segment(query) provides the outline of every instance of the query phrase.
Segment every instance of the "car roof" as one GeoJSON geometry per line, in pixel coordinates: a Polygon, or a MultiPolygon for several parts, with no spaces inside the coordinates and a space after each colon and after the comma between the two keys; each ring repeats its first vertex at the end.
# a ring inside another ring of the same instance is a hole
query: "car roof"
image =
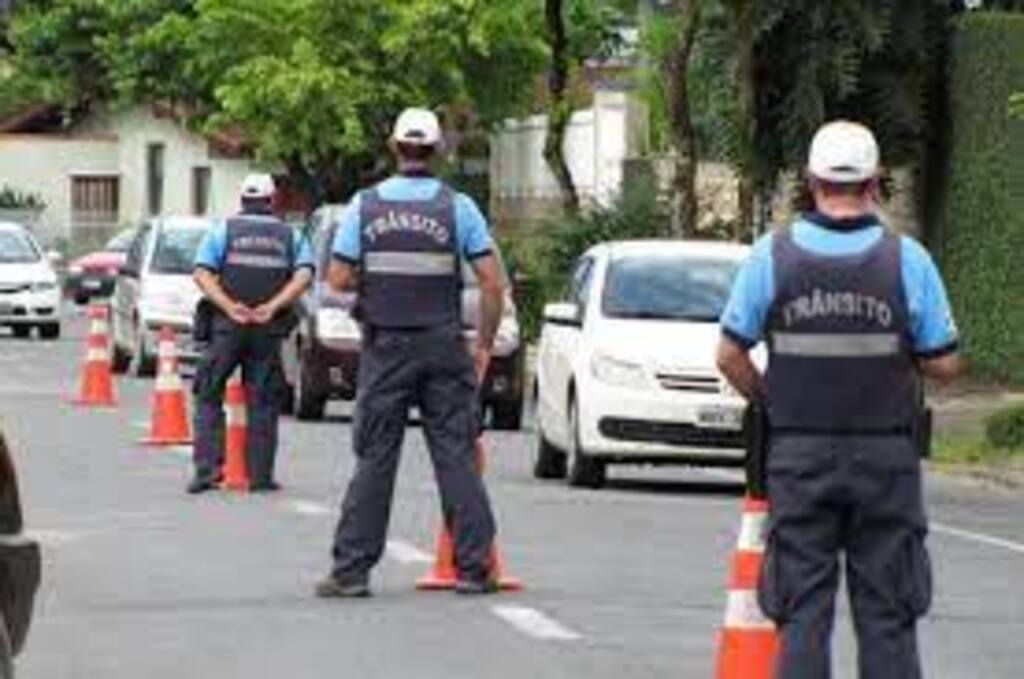
{"type": "Polygon", "coordinates": [[[631,240],[609,241],[593,246],[590,251],[592,255],[615,258],[632,256],[659,255],[687,255],[739,260],[745,259],[749,254],[751,246],[741,243],[721,241],[666,239],[648,239],[646,240],[631,240]]]}

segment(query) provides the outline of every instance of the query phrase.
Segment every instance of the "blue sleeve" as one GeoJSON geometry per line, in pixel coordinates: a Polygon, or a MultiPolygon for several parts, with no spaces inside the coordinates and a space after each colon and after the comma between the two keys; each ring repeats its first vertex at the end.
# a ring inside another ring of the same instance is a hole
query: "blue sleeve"
{"type": "Polygon", "coordinates": [[[940,355],[954,351],[958,344],[958,333],[945,287],[935,263],[926,249],[916,241],[907,237],[902,237],[902,276],[909,309],[911,338],[914,352],[920,356],[940,355]]]}
{"type": "Polygon", "coordinates": [[[198,247],[194,263],[195,266],[218,272],[222,269],[227,240],[227,227],[225,222],[218,222],[208,229],[198,247]]]}
{"type": "Polygon", "coordinates": [[[356,264],[361,260],[360,207],[359,195],[355,195],[340,217],[332,245],[332,253],[334,257],[356,264]]]}
{"type": "Polygon", "coordinates": [[[315,261],[310,240],[305,234],[297,233],[293,245],[293,268],[296,269],[304,268],[315,269],[315,261]]]}
{"type": "Polygon", "coordinates": [[[458,193],[455,204],[456,236],[460,252],[468,259],[473,259],[493,251],[494,245],[485,218],[474,201],[470,197],[458,193]]]}
{"type": "Polygon", "coordinates": [[[723,334],[746,348],[751,348],[762,340],[767,316],[774,298],[774,287],[772,257],[772,243],[773,235],[769,233],[761,238],[753,247],[749,258],[741,267],[734,282],[730,297],[722,314],[720,321],[723,334]]]}

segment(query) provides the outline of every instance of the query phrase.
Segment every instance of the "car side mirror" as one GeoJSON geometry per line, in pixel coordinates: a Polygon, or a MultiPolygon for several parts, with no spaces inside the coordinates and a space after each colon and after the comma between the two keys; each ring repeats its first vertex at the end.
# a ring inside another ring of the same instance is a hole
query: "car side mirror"
{"type": "Polygon", "coordinates": [[[582,326],[582,311],[580,305],[573,303],[560,302],[545,305],[543,315],[545,322],[551,323],[557,325],[565,325],[578,327],[582,326]]]}

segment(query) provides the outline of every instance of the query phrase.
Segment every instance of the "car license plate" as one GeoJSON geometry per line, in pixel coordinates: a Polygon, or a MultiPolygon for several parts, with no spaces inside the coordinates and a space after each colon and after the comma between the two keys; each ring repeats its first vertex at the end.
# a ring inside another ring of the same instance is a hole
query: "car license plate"
{"type": "Polygon", "coordinates": [[[743,411],[739,408],[727,406],[707,406],[709,407],[700,408],[697,413],[697,425],[703,428],[716,429],[734,431],[738,431],[742,429],[742,425],[743,411]]]}
{"type": "Polygon", "coordinates": [[[317,314],[317,328],[319,336],[331,339],[343,339],[352,338],[357,339],[361,336],[358,324],[352,319],[348,313],[340,309],[320,309],[317,314]]]}
{"type": "Polygon", "coordinates": [[[102,285],[102,281],[95,279],[87,279],[82,282],[82,287],[89,290],[96,290],[100,289],[102,285]]]}

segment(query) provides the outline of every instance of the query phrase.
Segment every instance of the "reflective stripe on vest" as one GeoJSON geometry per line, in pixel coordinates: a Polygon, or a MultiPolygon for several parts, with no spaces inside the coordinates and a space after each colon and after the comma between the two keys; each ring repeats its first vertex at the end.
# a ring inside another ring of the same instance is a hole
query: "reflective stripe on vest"
{"type": "Polygon", "coordinates": [[[369,252],[364,259],[364,267],[367,272],[381,274],[419,276],[451,276],[456,266],[456,257],[449,253],[415,252],[369,252]]]}
{"type": "Polygon", "coordinates": [[[779,355],[826,358],[830,357],[839,358],[898,356],[901,350],[901,337],[894,333],[862,334],[801,334],[778,332],[773,335],[773,352],[779,355]]]}

